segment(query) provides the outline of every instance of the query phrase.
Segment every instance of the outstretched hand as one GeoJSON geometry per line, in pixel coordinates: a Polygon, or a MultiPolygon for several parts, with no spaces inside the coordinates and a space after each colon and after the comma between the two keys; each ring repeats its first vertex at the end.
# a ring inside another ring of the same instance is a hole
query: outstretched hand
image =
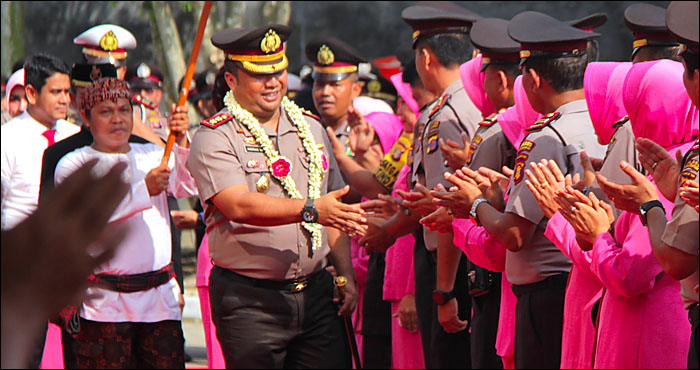
{"type": "Polygon", "coordinates": [[[349,192],[350,187],[346,185],[343,189],[330,192],[315,200],[314,204],[319,216],[318,223],[324,226],[332,227],[352,235],[365,233],[367,229],[367,220],[364,216],[364,211],[359,204],[345,204],[340,199],[349,192]]]}
{"type": "Polygon", "coordinates": [[[475,180],[466,175],[463,171],[472,171],[468,169],[461,169],[453,174],[445,173],[444,175],[446,180],[455,185],[450,191],[440,191],[434,190],[430,193],[436,198],[433,202],[437,205],[444,207],[449,208],[456,218],[470,218],[469,214],[472,204],[478,197],[482,196],[482,192],[475,180]]]}
{"type": "Polygon", "coordinates": [[[645,138],[638,138],[636,147],[639,153],[639,158],[640,162],[644,168],[652,177],[659,190],[665,198],[672,202],[675,200],[680,169],[680,164],[682,161],[682,155],[679,150],[676,152],[677,160],[674,160],[672,156],[664,148],[650,140],[645,138]]]}
{"type": "Polygon", "coordinates": [[[679,190],[679,194],[682,200],[688,205],[695,209],[697,213],[699,209],[699,193],[698,182],[692,181],[686,181],[683,185],[679,190]]]}
{"type": "Polygon", "coordinates": [[[642,204],[652,200],[658,200],[659,198],[655,185],[626,161],[620,161],[620,168],[632,179],[632,184],[628,185],[617,184],[610,181],[598,172],[596,176],[601,188],[612,202],[614,202],[616,208],[630,212],[639,214],[639,208],[642,204]]]}
{"type": "Polygon", "coordinates": [[[470,149],[471,142],[468,135],[462,131],[461,136],[462,145],[450,139],[446,141],[444,139],[440,138],[438,142],[442,155],[447,167],[449,167],[452,171],[456,171],[466,165],[470,158],[470,149]]]}

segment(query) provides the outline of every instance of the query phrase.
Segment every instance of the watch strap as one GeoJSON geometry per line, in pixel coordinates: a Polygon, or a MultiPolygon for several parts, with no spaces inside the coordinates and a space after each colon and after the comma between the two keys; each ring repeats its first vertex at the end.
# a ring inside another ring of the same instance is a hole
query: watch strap
{"type": "Polygon", "coordinates": [[[482,226],[478,218],[477,212],[477,208],[481,203],[485,202],[491,205],[492,203],[488,200],[482,197],[476,199],[473,203],[470,211],[470,215],[476,222],[478,226],[482,226]]]}
{"type": "Polygon", "coordinates": [[[643,203],[639,208],[640,212],[641,221],[644,226],[647,226],[647,215],[650,210],[655,207],[660,207],[665,213],[665,210],[662,203],[658,200],[654,200],[643,203]]]}

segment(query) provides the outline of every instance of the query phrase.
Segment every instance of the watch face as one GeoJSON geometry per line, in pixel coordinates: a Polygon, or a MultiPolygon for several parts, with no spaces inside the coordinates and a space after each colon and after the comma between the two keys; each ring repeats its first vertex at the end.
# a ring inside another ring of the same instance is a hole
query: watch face
{"type": "Polygon", "coordinates": [[[442,294],[438,291],[434,291],[433,294],[433,299],[436,304],[441,305],[444,303],[444,298],[442,294]]]}
{"type": "Polygon", "coordinates": [[[312,222],[313,220],[313,214],[311,210],[304,210],[303,214],[302,212],[302,217],[305,222],[312,222]]]}

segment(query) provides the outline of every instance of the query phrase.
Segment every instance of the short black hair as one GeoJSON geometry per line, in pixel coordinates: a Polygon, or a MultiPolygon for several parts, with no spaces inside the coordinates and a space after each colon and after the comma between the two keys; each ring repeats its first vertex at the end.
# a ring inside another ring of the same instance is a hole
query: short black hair
{"type": "Polygon", "coordinates": [[[651,58],[655,60],[667,59],[679,62],[681,62],[681,58],[678,53],[682,50],[680,45],[645,45],[643,47],[651,58]]]}
{"type": "Polygon", "coordinates": [[[465,62],[471,59],[473,48],[470,42],[468,35],[459,33],[451,33],[447,34],[443,34],[427,35],[420,38],[415,47],[419,49],[427,47],[432,50],[440,64],[448,68],[458,67],[465,62]]]}
{"type": "Polygon", "coordinates": [[[16,61],[15,62],[12,67],[12,73],[13,73],[20,69],[24,68],[24,64],[26,60],[23,56],[16,61]]]}
{"type": "Polygon", "coordinates": [[[584,74],[588,61],[588,55],[584,54],[580,56],[552,58],[542,57],[532,57],[528,58],[523,66],[524,70],[533,69],[558,93],[574,90],[583,89],[583,83],[584,74]]]}
{"type": "Polygon", "coordinates": [[[402,79],[404,83],[407,83],[413,87],[423,87],[423,85],[419,75],[418,75],[416,67],[415,56],[406,62],[408,63],[403,66],[402,71],[402,79]]]}
{"type": "Polygon", "coordinates": [[[61,73],[70,76],[70,69],[64,61],[52,55],[46,54],[36,54],[27,59],[24,65],[25,75],[25,87],[31,85],[38,91],[41,91],[46,82],[45,81],[56,73],[61,73]]]}
{"type": "Polygon", "coordinates": [[[225,72],[228,72],[232,74],[237,78],[238,78],[238,71],[241,67],[240,62],[238,61],[234,61],[227,58],[224,63],[224,66],[225,72]]]}
{"type": "Polygon", "coordinates": [[[589,62],[597,62],[599,59],[599,45],[598,40],[594,39],[590,40],[589,39],[587,43],[586,54],[587,52],[589,62]]]}

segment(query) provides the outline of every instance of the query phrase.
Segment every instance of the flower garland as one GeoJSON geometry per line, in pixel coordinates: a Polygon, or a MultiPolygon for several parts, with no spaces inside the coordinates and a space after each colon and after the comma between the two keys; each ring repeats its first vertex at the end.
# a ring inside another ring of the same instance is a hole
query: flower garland
{"type": "MultiPolygon", "coordinates": [[[[241,123],[245,125],[261,146],[264,153],[269,159],[269,165],[272,175],[278,179],[292,199],[304,199],[297,189],[294,179],[290,176],[292,164],[288,158],[281,155],[274,147],[269,137],[261,126],[258,120],[249,112],[239,105],[231,90],[224,96],[224,102],[232,115],[241,123]]],[[[315,142],[309,125],[303,115],[302,110],[285,96],[282,100],[282,107],[289,116],[292,122],[298,128],[298,135],[302,142],[309,160],[309,181],[308,196],[312,199],[320,198],[320,189],[324,174],[328,168],[326,156],[318,148],[315,142]]],[[[316,251],[322,247],[322,224],[302,222],[302,226],[311,233],[313,238],[312,251],[316,251]]]]}

